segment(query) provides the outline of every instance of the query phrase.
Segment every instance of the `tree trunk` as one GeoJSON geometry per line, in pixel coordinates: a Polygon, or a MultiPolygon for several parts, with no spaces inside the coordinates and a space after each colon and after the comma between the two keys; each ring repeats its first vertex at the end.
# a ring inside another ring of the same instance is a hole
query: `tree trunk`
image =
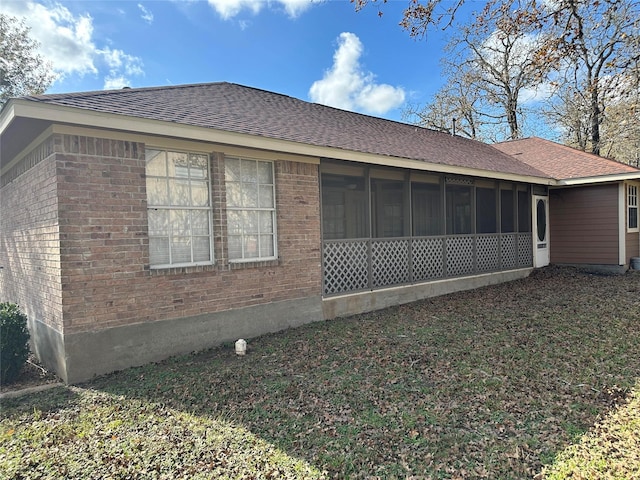
{"type": "Polygon", "coordinates": [[[591,135],[592,153],[599,156],[601,148],[600,134],[601,112],[598,99],[598,79],[595,79],[591,88],[591,135]]]}

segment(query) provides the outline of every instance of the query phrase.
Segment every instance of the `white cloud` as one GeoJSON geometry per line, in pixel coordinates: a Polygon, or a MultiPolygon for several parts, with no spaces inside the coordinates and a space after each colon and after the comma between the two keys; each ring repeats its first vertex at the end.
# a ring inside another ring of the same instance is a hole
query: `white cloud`
{"type": "Polygon", "coordinates": [[[555,93],[556,87],[552,83],[548,82],[544,82],[539,85],[535,87],[522,89],[520,92],[519,100],[523,105],[532,104],[547,100],[555,93]]]}
{"type": "Polygon", "coordinates": [[[121,50],[115,49],[111,49],[108,47],[103,50],[97,51],[102,57],[109,69],[109,73],[105,78],[103,89],[118,89],[126,86],[130,86],[130,81],[128,77],[144,75],[141,60],[137,57],[125,53],[121,50]]]}
{"type": "Polygon", "coordinates": [[[254,14],[259,13],[264,6],[278,5],[283,7],[289,17],[294,18],[298,16],[310,7],[312,4],[317,3],[321,0],[228,0],[208,0],[208,2],[223,19],[229,19],[237,15],[244,10],[248,10],[254,14]]]}
{"type": "Polygon", "coordinates": [[[124,76],[120,76],[114,77],[106,76],[103,88],[106,90],[112,90],[121,89],[125,87],[129,86],[129,82],[124,76]]]}
{"type": "Polygon", "coordinates": [[[138,3],[138,8],[140,9],[142,13],[141,18],[146,22],[149,24],[153,24],[154,17],[153,13],[146,8],[142,4],[138,3]]]}
{"type": "Polygon", "coordinates": [[[251,0],[208,0],[208,2],[217,12],[223,19],[229,19],[240,13],[243,9],[247,9],[256,14],[261,10],[263,2],[251,0]]]}
{"type": "Polygon", "coordinates": [[[140,59],[109,47],[99,48],[95,43],[92,17],[88,14],[74,15],[64,6],[58,3],[48,3],[44,5],[31,0],[17,2],[0,2],[0,12],[20,18],[24,18],[30,30],[30,36],[40,44],[39,52],[52,66],[59,79],[73,75],[102,74],[101,69],[105,64],[109,72],[104,76],[111,79],[126,75],[143,75],[142,64],[140,59]]]}
{"type": "Polygon", "coordinates": [[[366,113],[380,115],[400,106],[405,100],[406,93],[403,88],[389,85],[375,83],[375,75],[363,70],[359,61],[363,51],[363,44],[354,33],[344,32],[339,35],[339,45],[334,54],[334,62],[332,67],[326,71],[323,78],[313,83],[309,92],[310,99],[315,102],[347,110],[360,110],[366,113]]]}

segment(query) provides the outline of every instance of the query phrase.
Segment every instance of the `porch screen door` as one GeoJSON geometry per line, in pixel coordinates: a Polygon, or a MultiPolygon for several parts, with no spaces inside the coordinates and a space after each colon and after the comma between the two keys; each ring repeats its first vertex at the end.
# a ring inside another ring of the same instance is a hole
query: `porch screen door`
{"type": "Polygon", "coordinates": [[[533,196],[533,225],[534,259],[534,267],[542,267],[548,265],[550,262],[549,235],[549,219],[548,196],[533,196]]]}

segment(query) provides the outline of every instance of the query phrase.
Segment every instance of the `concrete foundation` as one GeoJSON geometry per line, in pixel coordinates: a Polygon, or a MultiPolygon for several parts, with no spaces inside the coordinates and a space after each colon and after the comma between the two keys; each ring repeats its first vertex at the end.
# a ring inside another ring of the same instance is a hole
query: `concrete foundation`
{"type": "Polygon", "coordinates": [[[185,318],[127,325],[103,330],[63,335],[40,323],[32,324],[33,340],[38,357],[51,368],[68,384],[77,383],[88,380],[95,376],[164,359],[174,355],[184,354],[213,347],[242,338],[248,339],[272,332],[280,331],[313,322],[358,314],[441,295],[525,278],[533,271],[532,267],[516,270],[442,280],[357,293],[323,299],[319,296],[277,302],[185,318]]]}
{"type": "Polygon", "coordinates": [[[371,311],[455,292],[526,278],[532,272],[532,268],[521,269],[503,272],[497,272],[466,277],[448,279],[412,285],[395,287],[363,292],[347,295],[325,298],[322,303],[324,318],[329,319],[348,316],[371,311]]]}
{"type": "Polygon", "coordinates": [[[99,331],[78,333],[62,336],[46,332],[51,338],[50,346],[41,358],[48,365],[57,366],[56,371],[68,385],[88,380],[95,376],[164,359],[172,356],[213,347],[242,338],[250,338],[316,321],[323,320],[321,300],[319,296],[301,299],[284,301],[179,319],[129,325],[99,331]]]}

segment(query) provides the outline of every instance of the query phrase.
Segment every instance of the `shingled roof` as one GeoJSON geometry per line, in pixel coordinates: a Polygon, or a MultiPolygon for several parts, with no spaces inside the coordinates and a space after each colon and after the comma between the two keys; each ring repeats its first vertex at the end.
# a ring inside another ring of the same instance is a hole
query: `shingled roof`
{"type": "Polygon", "coordinates": [[[626,164],[585,152],[541,138],[533,137],[499,143],[494,145],[498,149],[543,172],[547,176],[559,180],[564,180],[626,174],[640,174],[640,169],[631,166],[626,164]]]}
{"type": "Polygon", "coordinates": [[[355,113],[304,101],[284,95],[230,83],[210,83],[204,84],[46,95],[22,97],[27,101],[159,121],[301,143],[311,145],[450,166],[461,167],[501,173],[543,178],[547,176],[535,167],[514,158],[484,143],[407,124],[355,113]]]}

